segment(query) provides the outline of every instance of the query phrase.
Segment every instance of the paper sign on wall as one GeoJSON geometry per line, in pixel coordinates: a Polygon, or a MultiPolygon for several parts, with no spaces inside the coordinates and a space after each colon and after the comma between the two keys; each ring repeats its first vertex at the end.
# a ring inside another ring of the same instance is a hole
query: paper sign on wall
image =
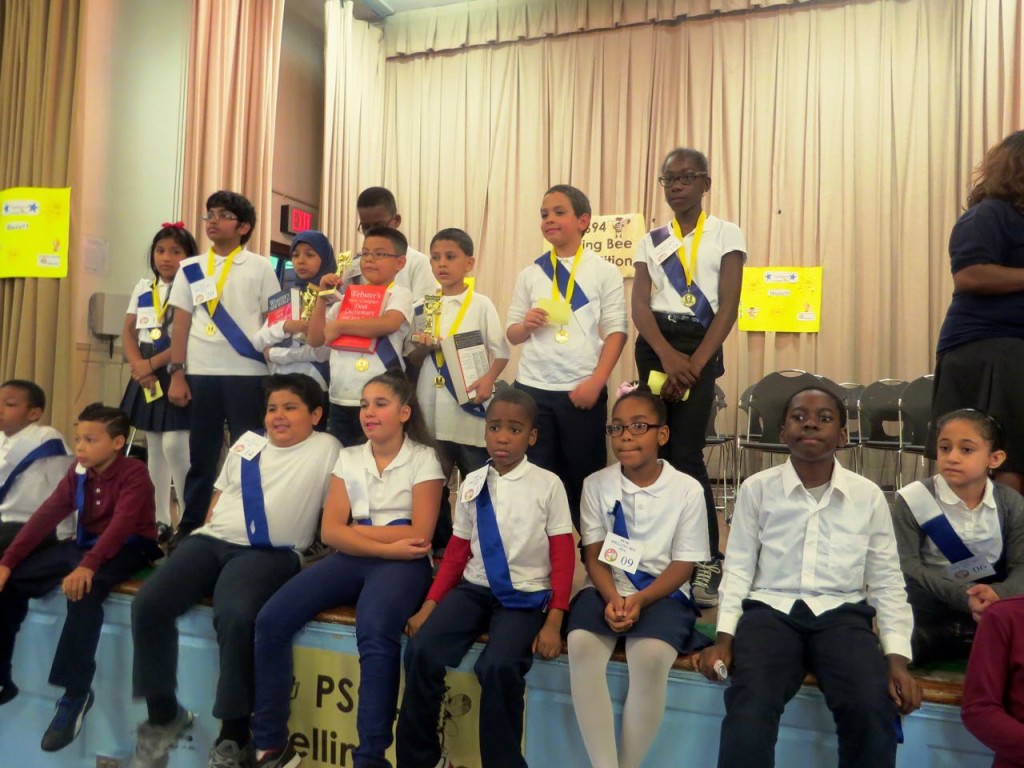
{"type": "MultiPolygon", "coordinates": [[[[583,236],[584,245],[613,265],[617,267],[623,278],[633,278],[635,272],[633,260],[637,245],[646,232],[645,219],[640,213],[594,216],[583,236]]],[[[544,246],[545,250],[551,250],[551,244],[545,241],[544,246]]]]}
{"type": "Polygon", "coordinates": [[[744,267],[739,314],[739,329],[743,331],[764,332],[803,332],[816,333],[820,331],[822,274],[822,267],[744,267]]]}
{"type": "Polygon", "coordinates": [[[0,191],[0,277],[23,277],[62,278],[67,276],[70,209],[70,188],[48,188],[18,187],[0,191]]]}

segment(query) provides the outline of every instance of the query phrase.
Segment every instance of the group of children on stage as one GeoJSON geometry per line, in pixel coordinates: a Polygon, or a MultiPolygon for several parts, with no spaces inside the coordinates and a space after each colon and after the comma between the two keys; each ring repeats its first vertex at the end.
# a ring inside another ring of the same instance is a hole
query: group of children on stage
{"type": "Polygon", "coordinates": [[[69,607],[49,682],[65,689],[41,748],[58,750],[76,738],[90,705],[103,602],[112,587],[160,557],[158,536],[169,537],[168,488],[172,476],[184,507],[168,560],[145,581],[133,603],[134,693],[146,701],[148,719],[139,725],[132,766],[161,766],[195,716],[177,700],[177,617],[210,596],[221,661],[213,713],[222,723],[209,765],[295,767],[302,761],[288,739],[293,637],[325,608],[355,604],[360,673],[354,766],[383,766],[395,733],[398,768],[448,766],[437,731],[446,675],[484,631],[490,637],[479,658],[481,759],[484,767],[521,766],[525,677],[535,656],[554,658],[567,637],[573,706],[592,766],[639,767],[659,730],[670,668],[680,653],[698,652],[696,667],[711,680],[727,680],[719,765],[772,765],[781,710],[811,671],[836,718],[842,765],[893,765],[900,715],[920,706],[920,690],[906,665],[946,651],[949,626],[965,636],[999,599],[1024,591],[1024,499],[987,479],[1002,459],[998,423],[972,410],[952,413],[939,422],[939,475],[901,490],[892,515],[878,486],[840,466],[834,455],[847,439],[845,406],[831,391],[802,390],[786,404],[781,440],[791,449],[788,462],[747,478],[736,501],[715,643],[696,631],[697,605],[717,602],[714,573],[722,569],[715,509],[701,452],[724,341],[735,319],[745,246],[740,228],[702,212],[711,181],[704,155],[688,148],[669,153],[659,178],[676,219],[646,235],[638,249],[633,294],[640,386],[623,388],[608,415],[608,380],[627,340],[624,285],[616,269],[581,244],[591,213],[584,193],[563,184],[550,188],[541,202],[541,229],[552,248],[520,273],[504,327],[491,300],[475,291],[473,241],[460,229],[444,229],[431,240],[429,258],[408,248],[393,196],[379,187],[365,191],[356,204],[365,237],[355,272],[344,270],[323,233],[303,232],[291,243],[296,292],[313,298],[308,315],[268,321],[267,306],[280,287],[268,261],[245,249],[256,215],[244,196],[220,191],[207,200],[208,253],[202,255],[181,223],[164,224],[152,242],[149,278],[136,287],[125,325],[125,353],[133,376],[121,410],[94,405],[80,413],[73,458],[58,433],[37,425],[46,402],[30,382],[9,381],[0,388],[0,705],[17,696],[10,658],[29,600],[62,585],[69,607]],[[462,371],[437,342],[473,332],[486,357],[460,405],[453,378],[462,371]],[[341,318],[335,288],[353,283],[383,288],[379,313],[364,319],[341,318]],[[618,738],[604,668],[622,638],[630,677],[618,738]],[[453,466],[461,476],[439,569],[432,578],[431,555],[453,466]],[[148,437],[150,469],[123,455],[130,419],[148,437]],[[523,346],[515,387],[495,388],[509,357],[508,343],[523,346]],[[374,351],[328,347],[343,335],[375,338],[374,351]],[[588,580],[572,599],[577,529],[588,580]],[[318,534],[331,553],[303,569],[303,557],[318,534]],[[398,699],[403,631],[407,636],[404,697],[398,699]],[[419,370],[415,385],[403,371],[405,357],[419,370]],[[652,372],[665,374],[659,394],[651,392],[652,372]],[[221,466],[225,422],[232,442],[221,466]],[[617,461],[606,467],[606,436],[617,461]]]}

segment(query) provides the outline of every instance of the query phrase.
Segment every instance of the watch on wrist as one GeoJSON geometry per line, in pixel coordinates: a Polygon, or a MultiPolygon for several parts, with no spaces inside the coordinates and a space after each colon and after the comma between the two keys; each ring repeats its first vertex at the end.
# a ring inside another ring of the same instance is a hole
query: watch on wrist
{"type": "Polygon", "coordinates": [[[185,363],[176,363],[172,362],[167,365],[167,371],[170,376],[177,372],[185,370],[185,363]]]}

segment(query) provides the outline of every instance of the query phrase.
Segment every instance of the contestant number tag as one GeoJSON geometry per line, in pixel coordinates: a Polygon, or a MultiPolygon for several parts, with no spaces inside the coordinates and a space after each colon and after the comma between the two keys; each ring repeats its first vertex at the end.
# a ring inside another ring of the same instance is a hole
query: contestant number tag
{"type": "Polygon", "coordinates": [[[216,287],[213,279],[206,277],[189,284],[193,303],[196,304],[201,304],[217,298],[216,287]]]}
{"type": "Polygon", "coordinates": [[[986,578],[995,574],[994,568],[983,558],[975,555],[974,557],[954,563],[946,567],[947,575],[953,580],[957,582],[971,582],[986,578]]]}
{"type": "Polygon", "coordinates": [[[145,329],[159,327],[160,324],[157,318],[155,311],[151,308],[138,308],[136,318],[136,328],[141,329],[145,329]]]}
{"type": "Polygon", "coordinates": [[[642,549],[637,543],[609,531],[598,555],[600,561],[631,574],[635,573],[642,555],[642,549]]]}
{"type": "Polygon", "coordinates": [[[250,460],[261,452],[268,442],[268,438],[251,431],[248,431],[242,435],[236,443],[230,448],[230,452],[239,456],[245,459],[250,460]]]}

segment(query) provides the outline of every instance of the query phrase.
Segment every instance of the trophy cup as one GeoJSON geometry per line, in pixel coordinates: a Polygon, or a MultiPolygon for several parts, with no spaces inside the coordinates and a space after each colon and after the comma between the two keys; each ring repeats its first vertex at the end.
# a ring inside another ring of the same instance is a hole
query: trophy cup
{"type": "MultiPolygon", "coordinates": [[[[313,303],[315,305],[315,298],[321,297],[325,299],[328,304],[333,304],[341,300],[342,292],[340,288],[321,290],[312,286],[307,286],[307,294],[312,290],[314,298],[310,306],[309,312],[311,317],[313,303]]],[[[343,279],[345,273],[352,264],[353,258],[351,251],[340,252],[337,256],[337,267],[334,274],[343,279]]],[[[302,308],[302,319],[308,319],[306,312],[306,296],[304,293],[302,308]]]]}
{"type": "Polygon", "coordinates": [[[413,335],[413,340],[418,343],[431,345],[436,344],[440,329],[441,305],[441,295],[435,294],[429,294],[424,297],[423,304],[424,327],[422,331],[413,335]]]}

